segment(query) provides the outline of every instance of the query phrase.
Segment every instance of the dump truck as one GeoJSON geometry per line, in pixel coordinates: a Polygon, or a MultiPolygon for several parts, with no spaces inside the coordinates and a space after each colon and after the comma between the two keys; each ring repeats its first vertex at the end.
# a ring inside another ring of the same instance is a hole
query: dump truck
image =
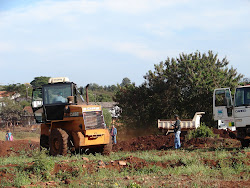
{"type": "Polygon", "coordinates": [[[65,155],[70,151],[81,151],[90,150],[107,154],[111,153],[112,147],[111,136],[106,126],[101,106],[97,105],[89,105],[88,100],[88,91],[87,93],[88,86],[86,86],[86,101],[82,98],[83,93],[83,89],[78,89],[76,84],[72,82],[71,83],[67,77],[60,77],[56,78],[50,78],[47,84],[44,85],[40,88],[33,89],[32,100],[32,108],[36,122],[41,124],[40,146],[49,150],[49,153],[54,156],[59,155],[65,155]]]}
{"type": "Polygon", "coordinates": [[[235,126],[236,128],[237,134],[237,138],[241,141],[242,147],[247,147],[249,146],[250,134],[250,85],[246,85],[244,86],[239,86],[235,88],[234,101],[233,101],[230,88],[219,88],[214,90],[213,97],[213,114],[214,120],[219,120],[223,121],[226,126],[229,127],[235,126]]]}
{"type": "MultiPolygon", "coordinates": [[[[200,120],[203,114],[205,114],[205,112],[196,112],[193,118],[194,119],[181,119],[181,131],[184,132],[189,131],[187,130],[198,129],[196,128],[200,127],[200,120]]],[[[175,122],[175,120],[159,119],[158,122],[158,129],[164,133],[166,135],[174,132],[174,127],[172,126],[175,122]]]]}

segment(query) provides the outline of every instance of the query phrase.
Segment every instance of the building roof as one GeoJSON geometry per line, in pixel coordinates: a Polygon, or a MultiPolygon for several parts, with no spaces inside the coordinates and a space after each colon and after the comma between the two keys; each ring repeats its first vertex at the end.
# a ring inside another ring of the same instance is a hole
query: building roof
{"type": "Polygon", "coordinates": [[[0,98],[7,97],[8,97],[13,94],[13,92],[1,91],[0,92],[0,98]]]}
{"type": "Polygon", "coordinates": [[[0,91],[0,98],[7,97],[11,97],[11,99],[14,99],[20,96],[20,94],[18,93],[6,91],[0,91]]]}
{"type": "Polygon", "coordinates": [[[25,106],[23,110],[24,111],[29,112],[27,113],[33,114],[33,111],[31,106],[25,106]]]}

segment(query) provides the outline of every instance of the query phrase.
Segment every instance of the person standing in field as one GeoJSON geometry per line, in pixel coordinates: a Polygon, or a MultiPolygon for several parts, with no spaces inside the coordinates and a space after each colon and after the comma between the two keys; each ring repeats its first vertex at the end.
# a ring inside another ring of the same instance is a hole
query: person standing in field
{"type": "Polygon", "coordinates": [[[11,132],[9,131],[11,130],[7,130],[6,137],[6,141],[13,141],[13,137],[11,132]]]}
{"type": "Polygon", "coordinates": [[[113,124],[112,127],[110,131],[111,137],[112,135],[112,140],[113,144],[116,144],[118,142],[116,140],[117,130],[113,124]]]}
{"type": "Polygon", "coordinates": [[[179,149],[181,146],[180,140],[181,128],[180,123],[182,122],[179,120],[179,116],[176,114],[175,113],[175,118],[176,122],[171,126],[174,126],[175,139],[174,141],[175,145],[175,149],[179,149]]]}

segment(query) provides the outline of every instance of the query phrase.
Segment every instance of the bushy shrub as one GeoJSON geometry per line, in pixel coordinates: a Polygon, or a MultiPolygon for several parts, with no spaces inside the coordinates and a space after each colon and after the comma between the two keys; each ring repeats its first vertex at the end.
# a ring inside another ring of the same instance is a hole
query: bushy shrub
{"type": "Polygon", "coordinates": [[[105,122],[108,128],[111,124],[112,120],[111,114],[107,109],[103,108],[103,113],[105,122]]]}
{"type": "Polygon", "coordinates": [[[205,123],[201,123],[201,126],[198,128],[194,130],[189,131],[187,135],[187,139],[189,140],[193,138],[203,137],[204,138],[209,137],[213,137],[215,136],[212,129],[205,125],[205,123]]]}

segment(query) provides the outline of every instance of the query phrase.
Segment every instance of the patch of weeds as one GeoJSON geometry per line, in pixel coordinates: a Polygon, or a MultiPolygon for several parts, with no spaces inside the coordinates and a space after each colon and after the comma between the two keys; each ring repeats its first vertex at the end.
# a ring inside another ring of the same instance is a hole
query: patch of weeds
{"type": "Polygon", "coordinates": [[[36,174],[41,174],[44,179],[46,180],[50,180],[51,174],[49,173],[53,170],[55,163],[52,158],[48,157],[47,153],[43,150],[41,152],[37,152],[35,156],[34,157],[34,162],[32,166],[31,165],[31,170],[36,174]]]}
{"type": "Polygon", "coordinates": [[[226,158],[224,159],[220,159],[219,162],[219,170],[224,178],[232,178],[232,175],[240,175],[242,171],[243,172],[249,173],[249,167],[244,165],[243,161],[239,160],[240,159],[230,158],[226,158]],[[248,168],[248,172],[247,171],[248,168]]]}
{"type": "Polygon", "coordinates": [[[6,167],[1,167],[0,170],[0,172],[5,172],[9,169],[6,167]]]}
{"type": "Polygon", "coordinates": [[[20,186],[29,185],[31,182],[28,174],[24,171],[21,172],[19,171],[15,173],[15,177],[13,181],[13,186],[20,187],[20,186]]]}
{"type": "Polygon", "coordinates": [[[181,159],[179,161],[184,164],[189,166],[190,165],[196,164],[197,165],[201,164],[200,159],[200,157],[198,156],[192,156],[189,155],[185,156],[181,159]]]}
{"type": "Polygon", "coordinates": [[[16,164],[18,165],[21,164],[29,162],[33,161],[32,160],[32,158],[25,156],[21,155],[19,156],[14,156],[4,157],[0,158],[0,165],[16,164]]]}
{"type": "MultiPolygon", "coordinates": [[[[162,157],[163,161],[172,160],[178,160],[182,157],[184,156],[178,155],[180,154],[176,151],[172,151],[167,154],[163,156],[162,157]]],[[[180,153],[180,150],[179,151],[180,153]]]]}
{"type": "Polygon", "coordinates": [[[18,151],[21,157],[22,156],[27,156],[28,152],[24,150],[19,150],[21,151],[18,151]]]}
{"type": "Polygon", "coordinates": [[[141,188],[141,185],[140,185],[135,182],[132,183],[126,187],[130,188],[141,188]]]}
{"type": "Polygon", "coordinates": [[[155,165],[153,166],[141,168],[135,171],[132,171],[131,175],[149,175],[160,172],[164,169],[160,168],[162,167],[156,166],[155,165]]]}
{"type": "MultiPolygon", "coordinates": [[[[124,168],[120,170],[122,171],[119,173],[123,176],[127,176],[134,173],[134,172],[135,171],[133,167],[131,172],[128,168],[124,168]]],[[[128,162],[127,165],[130,165],[128,162]]]]}
{"type": "Polygon", "coordinates": [[[138,151],[134,153],[133,152],[133,156],[143,159],[150,162],[155,162],[162,161],[162,156],[155,155],[155,153],[158,151],[154,150],[149,150],[151,151],[145,151],[141,152],[143,151],[138,151]]]}
{"type": "Polygon", "coordinates": [[[220,169],[220,171],[222,175],[222,177],[226,180],[227,180],[231,179],[233,174],[234,174],[234,171],[232,171],[232,168],[228,167],[224,167],[220,169]]]}
{"type": "Polygon", "coordinates": [[[9,180],[10,179],[5,178],[1,179],[0,187],[12,187],[13,186],[11,181],[9,180]]]}
{"type": "Polygon", "coordinates": [[[215,158],[219,160],[222,159],[222,160],[228,157],[231,157],[231,154],[227,152],[227,151],[223,149],[217,148],[214,153],[215,153],[215,158]]]}
{"type": "Polygon", "coordinates": [[[74,174],[70,174],[72,173],[67,171],[66,172],[62,172],[60,169],[59,171],[56,175],[56,179],[57,178],[61,180],[71,179],[73,175],[74,174]]]}
{"type": "Polygon", "coordinates": [[[203,165],[199,165],[194,164],[190,165],[186,167],[180,168],[179,170],[181,175],[182,174],[188,175],[192,175],[196,174],[196,176],[201,176],[199,175],[203,174],[203,171],[207,170],[203,165]]]}
{"type": "Polygon", "coordinates": [[[16,168],[19,172],[24,171],[26,170],[24,169],[28,169],[28,165],[25,163],[20,163],[16,168]]]}

